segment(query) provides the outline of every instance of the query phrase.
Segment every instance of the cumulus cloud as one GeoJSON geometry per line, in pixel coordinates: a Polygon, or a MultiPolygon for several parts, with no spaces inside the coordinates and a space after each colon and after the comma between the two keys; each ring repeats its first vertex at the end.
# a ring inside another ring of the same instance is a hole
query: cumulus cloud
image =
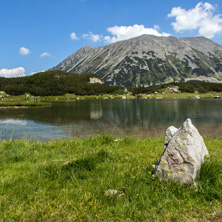
{"type": "Polygon", "coordinates": [[[45,52],[41,54],[40,57],[51,57],[51,54],[47,52],[45,52]]]}
{"type": "Polygon", "coordinates": [[[107,28],[107,31],[111,33],[112,36],[106,36],[103,38],[105,42],[110,43],[114,43],[114,42],[128,39],[139,36],[145,34],[153,35],[158,36],[170,36],[170,34],[164,32],[162,33],[159,32],[159,26],[157,25],[154,26],[154,28],[147,28],[143,26],[145,25],[138,25],[136,24],[132,26],[116,26],[107,28]]]}
{"type": "Polygon", "coordinates": [[[89,34],[83,34],[83,38],[89,39],[93,41],[94,42],[102,41],[100,40],[104,37],[102,35],[94,34],[91,32],[87,33],[89,34]]]}
{"type": "Polygon", "coordinates": [[[201,2],[196,5],[196,7],[188,10],[186,10],[180,7],[176,7],[172,8],[171,13],[168,14],[168,17],[175,17],[176,21],[176,22],[171,23],[173,27],[176,32],[179,32],[187,30],[198,30],[199,35],[204,36],[208,38],[212,38],[218,33],[222,33],[222,15],[220,14],[215,14],[215,7],[209,3],[203,3],[201,2]]]}
{"type": "Polygon", "coordinates": [[[76,33],[72,32],[70,35],[71,40],[78,40],[79,39],[76,35],[76,33]]]}
{"type": "Polygon", "coordinates": [[[9,69],[0,69],[0,77],[12,78],[13,77],[20,77],[25,76],[25,69],[22,67],[17,67],[19,68],[9,69]]]}
{"type": "Polygon", "coordinates": [[[27,55],[31,53],[31,52],[28,48],[22,47],[19,49],[19,53],[22,55],[27,55]]]}

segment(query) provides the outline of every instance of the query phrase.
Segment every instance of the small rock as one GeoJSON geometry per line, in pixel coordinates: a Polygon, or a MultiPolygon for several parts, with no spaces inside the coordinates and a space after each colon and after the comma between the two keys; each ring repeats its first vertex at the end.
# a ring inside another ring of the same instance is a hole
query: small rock
{"type": "Polygon", "coordinates": [[[126,188],[124,187],[122,187],[118,190],[108,189],[108,190],[104,192],[104,195],[107,197],[112,197],[116,195],[118,195],[118,197],[123,198],[124,197],[126,188]]]}
{"type": "Polygon", "coordinates": [[[108,189],[108,190],[104,192],[104,195],[107,197],[111,197],[117,194],[118,191],[116,190],[108,189]]]}

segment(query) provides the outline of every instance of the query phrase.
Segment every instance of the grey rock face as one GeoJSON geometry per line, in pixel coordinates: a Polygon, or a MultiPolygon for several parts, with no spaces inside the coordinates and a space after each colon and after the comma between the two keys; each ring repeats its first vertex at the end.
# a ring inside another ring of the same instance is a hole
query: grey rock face
{"type": "Polygon", "coordinates": [[[186,38],[176,38],[171,36],[167,37],[159,37],[151,35],[144,35],[127,40],[117,42],[109,45],[98,47],[91,47],[87,46],[80,49],[56,66],[50,70],[61,70],[73,73],[93,73],[98,75],[104,83],[111,85],[117,85],[122,87],[143,85],[144,86],[148,86],[175,81],[187,81],[192,79],[205,81],[216,82],[222,81],[222,46],[204,37],[186,38]]]}
{"type": "Polygon", "coordinates": [[[172,138],[174,134],[175,134],[178,129],[176,127],[172,126],[170,126],[166,131],[165,135],[165,139],[164,146],[166,147],[172,138]]]}
{"type": "Polygon", "coordinates": [[[176,131],[176,127],[169,127],[166,132],[165,143],[165,149],[163,154],[155,167],[153,178],[158,177],[158,178],[167,180],[170,179],[178,181],[182,183],[190,183],[194,182],[201,168],[202,163],[204,162],[205,156],[209,156],[208,151],[202,137],[196,128],[192,123],[190,119],[187,119],[180,128],[176,131]]]}
{"type": "Polygon", "coordinates": [[[93,84],[97,83],[102,84],[102,81],[98,78],[94,77],[90,77],[90,83],[93,84]]]}

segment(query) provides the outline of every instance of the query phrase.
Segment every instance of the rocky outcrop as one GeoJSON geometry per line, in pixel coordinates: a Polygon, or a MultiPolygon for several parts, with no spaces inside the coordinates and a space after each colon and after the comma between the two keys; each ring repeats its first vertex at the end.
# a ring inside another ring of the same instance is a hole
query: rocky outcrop
{"type": "Polygon", "coordinates": [[[93,84],[97,83],[102,84],[102,81],[98,78],[94,77],[90,77],[89,81],[92,85],[93,84]]]}
{"type": "Polygon", "coordinates": [[[164,147],[166,148],[168,144],[172,138],[174,134],[175,134],[178,129],[176,127],[172,126],[170,126],[166,131],[165,136],[164,147]]]}
{"type": "Polygon", "coordinates": [[[61,70],[73,73],[93,73],[98,75],[105,84],[112,85],[117,85],[124,88],[128,86],[140,86],[138,85],[148,86],[177,81],[187,81],[191,79],[214,82],[220,82],[222,79],[222,46],[204,37],[186,38],[176,38],[172,36],[166,37],[159,37],[151,35],[144,35],[127,40],[117,42],[109,45],[98,47],[91,47],[87,46],[80,49],[51,70],[61,70]]]}
{"type": "Polygon", "coordinates": [[[154,169],[153,178],[157,177],[161,179],[168,180],[170,179],[178,181],[182,183],[193,183],[200,172],[201,166],[204,161],[205,157],[209,155],[207,148],[202,137],[196,128],[192,123],[190,119],[187,119],[183,124],[177,131],[175,127],[169,127],[166,132],[165,141],[165,147],[164,152],[154,169]]]}

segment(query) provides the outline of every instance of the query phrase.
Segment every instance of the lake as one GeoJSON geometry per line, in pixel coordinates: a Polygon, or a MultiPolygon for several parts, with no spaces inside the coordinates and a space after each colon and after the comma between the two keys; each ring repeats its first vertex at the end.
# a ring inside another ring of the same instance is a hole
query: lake
{"type": "Polygon", "coordinates": [[[111,134],[118,137],[121,137],[126,135],[138,137],[163,136],[168,126],[172,125],[179,127],[189,117],[203,136],[217,136],[221,137],[222,133],[222,100],[204,99],[113,99],[99,99],[97,100],[78,100],[71,102],[55,102],[50,107],[32,108],[23,108],[13,109],[15,108],[0,109],[0,140],[13,138],[18,139],[39,139],[43,141],[54,139],[66,139],[80,137],[87,137],[99,134],[111,134]]]}

